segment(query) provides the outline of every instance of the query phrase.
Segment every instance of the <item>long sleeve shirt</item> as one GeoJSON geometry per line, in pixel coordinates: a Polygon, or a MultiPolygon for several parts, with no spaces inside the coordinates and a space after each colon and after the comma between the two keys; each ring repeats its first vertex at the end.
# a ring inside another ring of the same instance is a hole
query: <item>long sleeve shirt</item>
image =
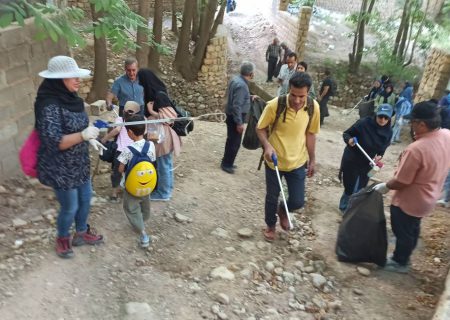
{"type": "Polygon", "coordinates": [[[226,109],[225,110],[226,114],[231,115],[235,123],[239,125],[244,123],[243,114],[249,113],[250,105],[250,94],[247,81],[245,80],[243,76],[239,75],[233,78],[230,82],[228,88],[226,109]]]}

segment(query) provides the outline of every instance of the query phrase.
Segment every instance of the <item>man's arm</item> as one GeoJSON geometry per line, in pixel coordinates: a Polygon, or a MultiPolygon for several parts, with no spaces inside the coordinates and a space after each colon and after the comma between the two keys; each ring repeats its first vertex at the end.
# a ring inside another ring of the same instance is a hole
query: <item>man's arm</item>
{"type": "Polygon", "coordinates": [[[107,110],[110,111],[112,110],[112,101],[115,97],[115,95],[110,91],[108,91],[106,98],[106,102],[107,110]]]}
{"type": "Polygon", "coordinates": [[[271,162],[272,160],[271,158],[273,153],[275,153],[274,149],[268,140],[268,129],[267,127],[265,128],[261,128],[263,129],[256,128],[256,132],[259,139],[263,147],[264,151],[264,155],[265,159],[271,162]]]}
{"type": "Polygon", "coordinates": [[[315,134],[308,132],[306,134],[306,145],[309,158],[307,171],[307,175],[308,177],[312,177],[314,175],[315,171],[315,152],[316,138],[316,134],[315,134]]]}
{"type": "Polygon", "coordinates": [[[318,98],[319,98],[320,101],[328,92],[330,87],[331,86],[324,86],[322,91],[318,98]]]}
{"type": "Polygon", "coordinates": [[[245,100],[246,95],[246,91],[244,87],[242,86],[236,86],[233,92],[233,104],[231,110],[234,122],[235,122],[238,133],[242,133],[244,128],[242,116],[242,112],[244,104],[247,103],[246,98],[245,100]]]}

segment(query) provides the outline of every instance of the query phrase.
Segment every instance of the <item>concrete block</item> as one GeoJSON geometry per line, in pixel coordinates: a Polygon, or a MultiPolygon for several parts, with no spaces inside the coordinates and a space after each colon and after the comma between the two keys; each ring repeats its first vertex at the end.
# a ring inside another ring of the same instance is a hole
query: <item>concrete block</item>
{"type": "MultiPolygon", "coordinates": [[[[11,90],[14,91],[15,96],[16,100],[20,101],[22,100],[24,96],[31,95],[36,95],[36,89],[33,82],[31,78],[25,77],[27,78],[16,78],[16,79],[13,86],[11,86],[11,90]]],[[[6,77],[8,78],[8,73],[7,71],[6,77]]]]}
{"type": "MultiPolygon", "coordinates": [[[[0,58],[1,56],[0,63],[0,70],[4,70],[8,68],[10,66],[10,62],[8,54],[7,55],[7,50],[0,50],[0,58]]],[[[1,34],[0,32],[0,36],[1,38],[1,34]]]]}
{"type": "Polygon", "coordinates": [[[99,116],[101,114],[106,111],[106,101],[104,100],[98,100],[90,104],[90,114],[95,116],[99,116]]]}
{"type": "Polygon", "coordinates": [[[18,81],[25,79],[30,75],[30,71],[27,64],[22,64],[22,65],[11,68],[6,70],[6,79],[8,84],[13,84],[18,81]]]}
{"type": "Polygon", "coordinates": [[[0,123],[0,141],[3,141],[12,140],[15,135],[17,135],[18,131],[17,123],[15,122],[4,122],[0,123]]]}
{"type": "Polygon", "coordinates": [[[0,98],[1,96],[0,103],[0,109],[3,105],[4,106],[5,101],[15,101],[15,97],[14,92],[15,91],[11,90],[10,86],[7,87],[3,89],[0,89],[0,98]]]}

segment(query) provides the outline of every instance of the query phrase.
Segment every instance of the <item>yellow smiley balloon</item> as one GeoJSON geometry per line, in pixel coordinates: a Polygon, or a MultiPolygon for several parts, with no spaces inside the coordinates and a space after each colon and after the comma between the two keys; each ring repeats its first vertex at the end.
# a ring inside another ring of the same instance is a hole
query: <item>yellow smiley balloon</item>
{"type": "Polygon", "coordinates": [[[156,185],[157,181],[157,175],[156,170],[153,164],[147,161],[141,161],[134,166],[131,170],[125,182],[125,187],[128,192],[132,195],[138,197],[143,197],[149,195],[154,189],[156,185]]]}

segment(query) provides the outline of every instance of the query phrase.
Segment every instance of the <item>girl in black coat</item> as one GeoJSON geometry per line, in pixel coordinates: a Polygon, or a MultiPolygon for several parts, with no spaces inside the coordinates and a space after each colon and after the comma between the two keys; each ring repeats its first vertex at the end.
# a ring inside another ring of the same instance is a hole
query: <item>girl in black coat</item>
{"type": "Polygon", "coordinates": [[[339,208],[343,213],[346,210],[349,198],[354,193],[367,186],[369,179],[368,174],[371,169],[370,162],[356,145],[354,137],[357,138],[358,143],[375,162],[380,161],[390,143],[392,135],[391,122],[393,111],[392,107],[388,104],[381,104],[378,110],[376,116],[363,118],[359,120],[343,133],[343,139],[347,146],[345,147],[341,163],[339,177],[343,182],[345,189],[340,201],[339,208]]]}

